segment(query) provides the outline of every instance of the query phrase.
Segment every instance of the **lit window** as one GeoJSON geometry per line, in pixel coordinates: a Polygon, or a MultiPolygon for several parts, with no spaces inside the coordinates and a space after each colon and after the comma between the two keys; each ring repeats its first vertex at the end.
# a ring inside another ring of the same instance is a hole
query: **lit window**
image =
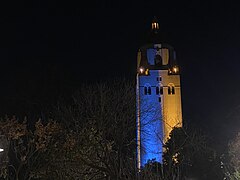
{"type": "Polygon", "coordinates": [[[157,23],[154,23],[154,27],[156,30],[157,26],[157,23]]]}
{"type": "Polygon", "coordinates": [[[155,29],[159,29],[159,24],[157,22],[153,22],[152,25],[152,29],[154,30],[155,29]]]}

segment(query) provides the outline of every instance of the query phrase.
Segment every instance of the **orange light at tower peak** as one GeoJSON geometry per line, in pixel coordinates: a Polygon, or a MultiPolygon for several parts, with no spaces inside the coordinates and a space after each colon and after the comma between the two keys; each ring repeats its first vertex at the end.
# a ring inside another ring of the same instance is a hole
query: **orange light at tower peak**
{"type": "Polygon", "coordinates": [[[158,30],[159,29],[159,25],[157,21],[156,23],[155,20],[152,24],[152,30],[158,30]]]}

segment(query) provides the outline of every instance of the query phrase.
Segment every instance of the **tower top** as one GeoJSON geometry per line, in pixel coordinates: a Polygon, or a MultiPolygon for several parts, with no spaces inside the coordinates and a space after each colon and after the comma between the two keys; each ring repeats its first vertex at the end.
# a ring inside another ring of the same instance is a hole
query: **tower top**
{"type": "Polygon", "coordinates": [[[159,23],[157,17],[156,19],[155,15],[151,22],[151,29],[149,30],[148,31],[144,37],[146,37],[142,40],[144,41],[143,44],[150,43],[158,44],[162,42],[162,40],[163,40],[161,36],[159,23]]]}
{"type": "Polygon", "coordinates": [[[143,75],[143,74],[147,75],[148,74],[148,70],[168,70],[168,74],[171,75],[179,75],[179,68],[176,61],[176,54],[173,47],[168,44],[163,42],[160,31],[158,21],[156,17],[154,17],[151,23],[151,31],[148,32],[146,38],[145,43],[144,45],[140,47],[138,54],[138,61],[137,65],[138,69],[138,72],[143,75]]]}
{"type": "Polygon", "coordinates": [[[159,30],[159,25],[158,21],[156,17],[154,17],[152,21],[151,28],[154,33],[157,34],[159,30]]]}

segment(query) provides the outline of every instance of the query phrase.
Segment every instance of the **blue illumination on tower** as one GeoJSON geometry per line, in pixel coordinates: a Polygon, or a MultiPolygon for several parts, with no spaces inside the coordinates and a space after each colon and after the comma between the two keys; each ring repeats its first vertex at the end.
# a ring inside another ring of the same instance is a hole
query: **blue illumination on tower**
{"type": "Polygon", "coordinates": [[[148,160],[155,160],[158,162],[162,162],[162,145],[163,133],[162,128],[163,130],[161,119],[162,119],[162,115],[161,111],[162,111],[161,99],[160,95],[156,95],[156,87],[158,86],[156,80],[159,75],[157,70],[150,70],[149,75],[145,76],[139,76],[139,85],[140,103],[141,125],[141,164],[146,164],[148,160]]]}
{"type": "Polygon", "coordinates": [[[182,126],[181,101],[179,68],[176,63],[174,50],[170,45],[159,42],[158,38],[156,38],[159,26],[156,20],[152,22],[152,32],[154,36],[151,37],[153,41],[141,47],[138,53],[137,72],[137,85],[136,89],[137,101],[137,166],[139,169],[145,165],[150,160],[154,160],[160,163],[162,163],[163,146],[167,139],[172,128],[176,126],[182,126]]]}

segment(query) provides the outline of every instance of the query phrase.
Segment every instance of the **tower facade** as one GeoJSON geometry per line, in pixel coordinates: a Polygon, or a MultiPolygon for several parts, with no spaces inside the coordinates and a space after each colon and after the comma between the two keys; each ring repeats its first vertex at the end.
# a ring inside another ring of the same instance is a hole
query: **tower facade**
{"type": "Polygon", "coordinates": [[[157,38],[159,25],[157,21],[153,21],[152,24],[153,41],[141,47],[138,52],[137,57],[136,95],[137,99],[137,165],[139,169],[143,166],[150,160],[154,160],[161,163],[162,162],[163,146],[169,138],[169,135],[174,127],[181,127],[182,125],[181,89],[179,68],[176,62],[176,54],[172,46],[165,43],[161,43],[157,38]]]}

